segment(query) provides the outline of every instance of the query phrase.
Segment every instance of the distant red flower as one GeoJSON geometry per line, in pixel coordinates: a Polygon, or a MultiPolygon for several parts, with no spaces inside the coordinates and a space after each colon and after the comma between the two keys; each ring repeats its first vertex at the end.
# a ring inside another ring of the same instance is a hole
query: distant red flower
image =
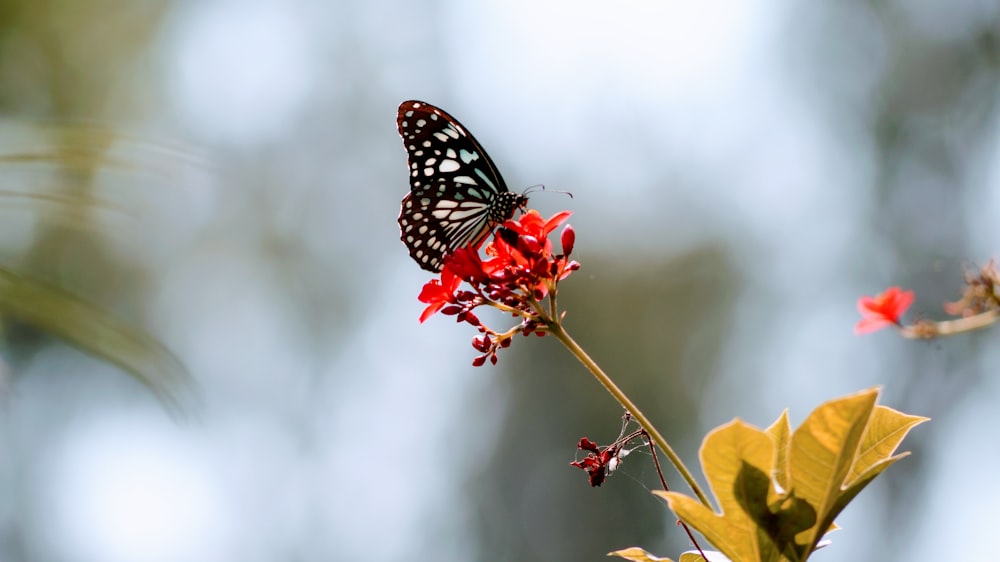
{"type": "Polygon", "coordinates": [[[862,316],[862,320],[857,323],[854,329],[855,334],[867,334],[891,325],[900,325],[900,319],[913,302],[914,298],[914,291],[903,291],[898,287],[894,286],[889,288],[882,293],[873,297],[863,296],[857,302],[858,309],[862,316]]]}
{"type": "Polygon", "coordinates": [[[590,452],[583,460],[571,462],[570,465],[583,469],[588,473],[591,487],[599,487],[604,481],[608,472],[608,465],[617,455],[621,448],[621,444],[617,442],[601,451],[595,443],[584,437],[579,440],[578,445],[578,449],[590,452]]]}

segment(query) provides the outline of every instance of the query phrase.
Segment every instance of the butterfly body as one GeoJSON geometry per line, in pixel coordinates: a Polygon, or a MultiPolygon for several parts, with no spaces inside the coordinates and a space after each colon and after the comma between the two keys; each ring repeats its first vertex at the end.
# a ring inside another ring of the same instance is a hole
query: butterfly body
{"type": "Polygon", "coordinates": [[[410,175],[410,192],[403,198],[399,218],[401,239],[412,257],[424,270],[440,272],[446,257],[459,248],[479,246],[499,224],[513,217],[515,211],[526,206],[527,196],[510,192],[495,165],[476,139],[455,119],[439,108],[424,102],[411,100],[401,103],[397,116],[397,126],[407,152],[410,175]]]}

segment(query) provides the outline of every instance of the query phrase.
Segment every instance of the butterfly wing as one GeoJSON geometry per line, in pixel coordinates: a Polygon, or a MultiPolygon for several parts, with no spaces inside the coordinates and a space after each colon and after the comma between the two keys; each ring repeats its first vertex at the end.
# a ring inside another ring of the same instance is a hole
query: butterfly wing
{"type": "Polygon", "coordinates": [[[497,224],[511,217],[515,207],[523,206],[526,200],[523,196],[510,193],[492,160],[476,140],[458,121],[442,110],[424,102],[410,100],[400,104],[397,117],[397,126],[408,156],[411,192],[403,199],[399,219],[401,238],[413,259],[424,269],[434,272],[440,271],[445,257],[459,248],[469,246],[478,247],[497,224]]]}

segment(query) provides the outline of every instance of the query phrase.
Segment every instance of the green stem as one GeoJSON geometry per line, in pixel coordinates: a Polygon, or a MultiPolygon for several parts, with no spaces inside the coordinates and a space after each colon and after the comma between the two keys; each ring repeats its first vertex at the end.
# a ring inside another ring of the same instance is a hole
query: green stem
{"type": "Polygon", "coordinates": [[[711,509],[711,504],[690,472],[664,438],[638,408],[600,367],[579,345],[565,330],[557,320],[552,319],[547,327],[549,332],[562,342],[569,350],[597,379],[600,383],[632,416],[649,435],[653,442],[661,449],[701,502],[711,509]]]}

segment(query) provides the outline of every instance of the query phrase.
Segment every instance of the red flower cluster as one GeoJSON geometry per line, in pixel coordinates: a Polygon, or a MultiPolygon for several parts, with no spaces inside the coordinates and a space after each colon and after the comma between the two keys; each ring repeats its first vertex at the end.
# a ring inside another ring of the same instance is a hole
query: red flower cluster
{"type": "Polygon", "coordinates": [[[865,334],[876,331],[890,325],[900,325],[900,319],[913,302],[914,298],[914,291],[902,291],[899,287],[893,286],[882,293],[873,297],[864,296],[859,299],[857,305],[863,319],[857,323],[854,329],[855,334],[865,334]]]}
{"type": "Polygon", "coordinates": [[[618,456],[622,445],[620,441],[615,443],[601,451],[598,446],[587,438],[583,436],[578,443],[578,449],[589,452],[585,458],[579,461],[571,462],[570,465],[575,466],[584,470],[588,473],[591,487],[598,487],[603,483],[609,470],[609,464],[618,456]]]}
{"type": "Polygon", "coordinates": [[[575,233],[569,225],[564,228],[561,237],[562,253],[554,254],[549,235],[572,214],[566,210],[544,220],[536,210],[529,210],[516,220],[506,221],[496,232],[493,240],[486,248],[487,259],[482,259],[477,249],[470,247],[459,249],[446,258],[440,280],[432,280],[423,287],[418,300],[428,305],[420,316],[421,323],[438,311],[477,327],[481,334],[473,339],[473,347],[483,354],[473,361],[473,365],[480,366],[488,359],[495,365],[497,351],[510,345],[511,337],[518,332],[528,335],[533,332],[543,335],[545,326],[554,320],[540,301],[555,294],[558,283],[580,267],[579,263],[569,259],[575,240],[575,233]],[[472,310],[482,305],[488,305],[522,318],[521,326],[502,334],[483,326],[472,310]],[[472,290],[458,290],[463,279],[472,290]]]}

